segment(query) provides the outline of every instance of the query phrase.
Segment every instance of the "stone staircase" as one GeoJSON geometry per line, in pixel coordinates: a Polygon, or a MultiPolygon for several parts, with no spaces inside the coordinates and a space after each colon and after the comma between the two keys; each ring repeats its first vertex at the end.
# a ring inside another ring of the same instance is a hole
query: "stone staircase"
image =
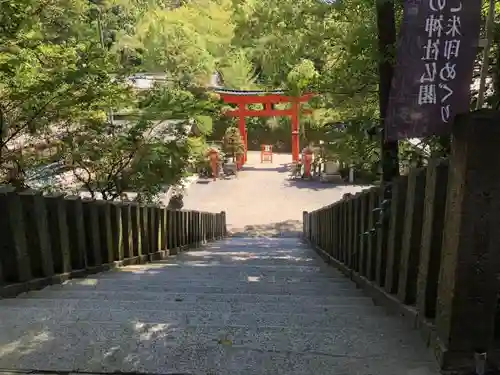
{"type": "Polygon", "coordinates": [[[21,295],[17,298],[0,300],[0,370],[56,371],[99,373],[121,372],[133,373],[221,375],[327,375],[427,375],[436,373],[435,364],[416,332],[410,331],[398,318],[387,315],[348,280],[322,262],[314,252],[294,238],[232,238],[211,244],[198,251],[186,252],[166,260],[144,265],[130,266],[21,295]]]}

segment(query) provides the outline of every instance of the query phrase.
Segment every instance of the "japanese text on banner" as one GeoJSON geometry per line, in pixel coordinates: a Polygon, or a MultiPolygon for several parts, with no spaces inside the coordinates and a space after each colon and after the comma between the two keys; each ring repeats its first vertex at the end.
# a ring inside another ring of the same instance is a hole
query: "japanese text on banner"
{"type": "Polygon", "coordinates": [[[460,1],[458,6],[451,7],[445,18],[444,12],[448,0],[428,0],[431,13],[425,18],[425,31],[428,39],[423,47],[423,52],[424,70],[421,76],[418,97],[418,105],[440,105],[441,120],[446,123],[450,121],[450,102],[454,92],[452,88],[452,83],[455,79],[457,74],[455,60],[459,57],[461,40],[461,22],[462,2],[460,1]]]}

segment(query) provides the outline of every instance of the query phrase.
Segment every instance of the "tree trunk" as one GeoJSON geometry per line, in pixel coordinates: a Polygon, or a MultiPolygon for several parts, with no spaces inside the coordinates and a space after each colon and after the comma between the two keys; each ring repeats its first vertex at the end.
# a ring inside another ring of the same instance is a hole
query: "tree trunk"
{"type": "Polygon", "coordinates": [[[393,72],[393,59],[392,52],[395,48],[396,38],[395,13],[393,0],[377,0],[376,3],[379,51],[380,58],[379,67],[379,97],[381,148],[382,182],[389,182],[395,177],[399,175],[398,142],[394,141],[389,142],[385,140],[385,119],[387,112],[393,72]]]}

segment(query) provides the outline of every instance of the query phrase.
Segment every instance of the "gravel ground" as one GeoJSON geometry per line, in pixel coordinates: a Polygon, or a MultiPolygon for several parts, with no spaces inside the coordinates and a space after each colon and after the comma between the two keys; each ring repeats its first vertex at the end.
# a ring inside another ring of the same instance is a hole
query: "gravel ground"
{"type": "Polygon", "coordinates": [[[184,201],[184,208],[214,212],[224,210],[227,214],[228,228],[234,235],[255,236],[293,236],[302,230],[302,212],[316,209],[341,199],[344,194],[360,192],[366,186],[336,185],[314,181],[291,180],[289,169],[291,154],[274,154],[272,163],[260,164],[260,152],[248,152],[248,161],[243,171],[239,173],[237,178],[232,177],[226,180],[200,180],[190,186],[184,201]]]}

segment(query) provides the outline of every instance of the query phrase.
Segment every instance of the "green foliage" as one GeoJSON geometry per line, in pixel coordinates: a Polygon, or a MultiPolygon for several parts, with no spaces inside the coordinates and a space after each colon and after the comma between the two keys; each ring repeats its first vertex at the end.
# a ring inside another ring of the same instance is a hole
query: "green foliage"
{"type": "Polygon", "coordinates": [[[370,119],[359,119],[352,120],[340,125],[334,124],[327,126],[331,129],[325,133],[326,142],[325,147],[328,157],[341,161],[349,165],[355,166],[359,170],[372,170],[379,160],[378,142],[371,140],[367,132],[370,126],[370,119]]]}
{"type": "Polygon", "coordinates": [[[150,71],[159,71],[166,72],[171,80],[188,85],[195,83],[202,85],[206,84],[215,70],[216,64],[228,49],[232,38],[231,13],[230,3],[223,0],[213,1],[192,1],[174,9],[153,7],[146,11],[137,26],[137,34],[129,43],[140,46],[144,51],[144,68],[150,71]]]}
{"type": "Polygon", "coordinates": [[[213,122],[211,117],[202,115],[200,115],[194,117],[194,121],[199,135],[204,135],[202,136],[210,135],[212,131],[212,126],[213,122]]]}
{"type": "MultiPolygon", "coordinates": [[[[190,120],[195,118],[199,120],[205,118],[200,102],[189,106],[188,100],[193,98],[185,92],[163,87],[148,93],[137,106],[141,108],[141,113],[108,132],[102,133],[103,123],[95,122],[81,123],[79,127],[69,132],[60,153],[71,167],[75,177],[92,195],[99,193],[106,199],[116,199],[128,191],[136,192],[141,200],[150,201],[167,186],[175,184],[187,173],[192,157],[196,154],[195,137],[189,138],[194,121],[190,120]],[[163,121],[166,117],[170,120],[163,121]]],[[[200,132],[199,139],[204,133],[200,132]]],[[[207,127],[203,131],[210,131],[207,127]]]]}
{"type": "MultiPolygon", "coordinates": [[[[94,196],[98,193],[105,199],[116,199],[126,191],[137,192],[139,200],[152,201],[165,186],[177,183],[189,170],[193,156],[203,147],[205,137],[211,132],[211,116],[219,112],[220,106],[218,99],[196,89],[196,74],[192,74],[193,82],[176,81],[171,83],[161,83],[148,90],[133,90],[127,79],[145,57],[143,69],[153,60],[147,58],[158,53],[155,44],[143,51],[140,29],[146,17],[153,12],[169,12],[168,7],[160,8],[160,3],[136,0],[97,1],[73,0],[17,1],[0,2],[0,11],[2,19],[0,61],[0,179],[20,187],[25,186],[25,174],[40,175],[36,168],[53,161],[64,161],[64,167],[78,187],[82,186],[94,196]],[[124,120],[117,117],[111,123],[107,115],[110,108],[116,113],[129,113],[124,120]],[[143,54],[137,61],[137,53],[143,54]]],[[[172,49],[172,58],[189,65],[185,56],[172,49]]],[[[50,186],[51,190],[58,189],[65,190],[68,186],[50,186]]],[[[169,65],[160,59],[157,68],[169,65]]],[[[206,51],[202,47],[197,53],[206,51]]],[[[179,69],[170,75],[180,73],[179,69]]]]}
{"type": "Polygon", "coordinates": [[[314,66],[313,62],[309,60],[301,60],[298,64],[293,67],[288,74],[286,83],[291,95],[294,96],[300,96],[314,81],[318,79],[319,74],[314,66]]]}
{"type": "Polygon", "coordinates": [[[80,41],[86,23],[88,6],[86,2],[74,0],[68,1],[47,1],[42,5],[38,1],[10,2],[1,2],[0,13],[14,15],[0,35],[4,47],[0,52],[0,114],[1,122],[0,145],[0,168],[4,170],[16,163],[22,171],[20,151],[41,138],[57,138],[59,128],[82,119],[96,119],[104,117],[103,107],[123,99],[123,95],[127,95],[127,90],[121,90],[107,73],[114,65],[112,60],[95,40],[80,41]]]}
{"type": "Polygon", "coordinates": [[[258,87],[255,82],[255,69],[246,52],[238,49],[222,58],[219,68],[223,78],[225,87],[230,89],[247,90],[257,89],[258,87]]]}

